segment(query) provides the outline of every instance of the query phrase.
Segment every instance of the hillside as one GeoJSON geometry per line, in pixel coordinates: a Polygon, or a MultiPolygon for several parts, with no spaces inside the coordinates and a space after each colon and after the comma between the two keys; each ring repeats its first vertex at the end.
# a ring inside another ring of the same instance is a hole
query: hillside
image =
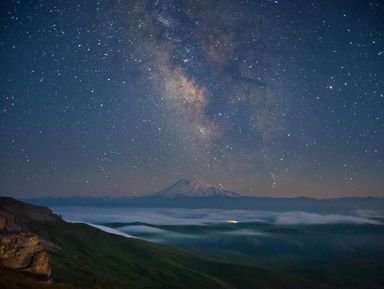
{"type": "Polygon", "coordinates": [[[0,215],[7,225],[2,228],[2,234],[6,234],[11,230],[22,230],[35,234],[39,237],[44,248],[49,253],[49,261],[52,268],[52,285],[38,283],[34,276],[14,270],[1,269],[1,274],[8,278],[0,278],[0,288],[43,288],[47,286],[53,288],[209,288],[326,288],[317,283],[283,273],[271,271],[255,267],[214,261],[184,250],[158,245],[143,241],[110,234],[84,224],[67,223],[44,207],[33,206],[8,198],[0,198],[0,215]]]}

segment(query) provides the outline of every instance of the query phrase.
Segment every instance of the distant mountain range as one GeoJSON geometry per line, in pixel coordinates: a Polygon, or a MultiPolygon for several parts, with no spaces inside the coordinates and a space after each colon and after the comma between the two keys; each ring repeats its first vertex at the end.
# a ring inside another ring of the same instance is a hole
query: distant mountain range
{"type": "Polygon", "coordinates": [[[208,185],[196,179],[183,179],[160,191],[148,195],[136,197],[97,197],[83,196],[61,197],[52,197],[25,199],[23,200],[36,204],[43,205],[52,207],[57,206],[83,206],[106,207],[159,207],[194,208],[235,209],[269,210],[272,211],[303,211],[326,212],[349,212],[359,210],[383,210],[384,206],[384,198],[362,197],[337,198],[333,199],[319,199],[304,197],[285,198],[263,197],[257,197],[245,196],[235,192],[219,187],[208,185]]]}

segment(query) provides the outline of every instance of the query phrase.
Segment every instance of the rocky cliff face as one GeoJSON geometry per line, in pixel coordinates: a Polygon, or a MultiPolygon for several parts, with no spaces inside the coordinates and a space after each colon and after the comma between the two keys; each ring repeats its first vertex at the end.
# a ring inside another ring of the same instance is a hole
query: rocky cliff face
{"type": "Polygon", "coordinates": [[[0,266],[10,269],[33,273],[41,276],[42,280],[50,281],[51,271],[47,252],[43,247],[39,238],[36,234],[28,232],[28,223],[33,221],[44,222],[53,222],[61,220],[58,216],[52,213],[48,208],[33,206],[8,198],[0,198],[0,266]]]}
{"type": "Polygon", "coordinates": [[[48,255],[41,245],[39,238],[34,234],[22,232],[10,233],[4,232],[0,234],[0,265],[10,269],[15,269],[42,275],[48,280],[49,280],[51,273],[51,269],[48,260],[48,255]]]}

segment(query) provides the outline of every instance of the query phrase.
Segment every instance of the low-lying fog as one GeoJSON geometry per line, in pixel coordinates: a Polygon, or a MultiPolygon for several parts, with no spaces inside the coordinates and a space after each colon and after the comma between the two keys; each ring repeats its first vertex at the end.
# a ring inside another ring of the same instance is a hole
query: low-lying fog
{"type": "Polygon", "coordinates": [[[282,228],[309,225],[353,224],[360,225],[366,224],[383,225],[383,213],[375,211],[357,211],[353,214],[347,215],[310,213],[297,211],[283,212],[240,210],[200,209],[160,208],[107,208],[73,207],[57,207],[52,210],[62,216],[65,220],[73,222],[84,222],[111,233],[139,238],[157,242],[171,243],[175,240],[197,238],[211,234],[219,235],[227,234],[232,236],[241,235],[250,235],[267,236],[265,228],[282,228]]]}

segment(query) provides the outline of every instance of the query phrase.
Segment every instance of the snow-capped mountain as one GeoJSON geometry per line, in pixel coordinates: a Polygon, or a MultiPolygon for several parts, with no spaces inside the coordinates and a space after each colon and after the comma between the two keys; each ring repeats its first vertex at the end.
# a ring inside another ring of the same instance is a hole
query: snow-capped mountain
{"type": "Polygon", "coordinates": [[[235,192],[228,191],[224,189],[209,185],[206,184],[197,179],[185,180],[187,179],[183,179],[160,191],[151,195],[155,196],[168,198],[183,197],[240,197],[241,195],[235,192]]]}

